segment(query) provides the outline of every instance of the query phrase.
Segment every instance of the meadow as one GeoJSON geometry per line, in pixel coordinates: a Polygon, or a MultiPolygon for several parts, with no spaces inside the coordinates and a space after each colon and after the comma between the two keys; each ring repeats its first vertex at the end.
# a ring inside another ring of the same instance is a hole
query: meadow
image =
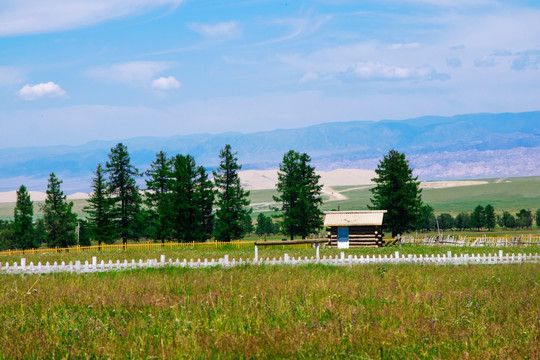
{"type": "Polygon", "coordinates": [[[540,277],[539,264],[486,266],[373,266],[333,267],[317,265],[301,266],[247,266],[224,269],[219,267],[203,269],[170,268],[82,275],[62,274],[20,276],[0,275],[0,358],[26,359],[31,358],[219,358],[227,359],[248,358],[356,358],[361,359],[504,358],[539,359],[540,277]]]}

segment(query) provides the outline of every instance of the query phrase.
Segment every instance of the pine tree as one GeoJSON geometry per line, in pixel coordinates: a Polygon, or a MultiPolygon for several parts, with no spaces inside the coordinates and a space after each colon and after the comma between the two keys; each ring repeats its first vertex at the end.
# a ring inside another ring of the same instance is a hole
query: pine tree
{"type": "Polygon", "coordinates": [[[198,231],[198,237],[199,241],[206,241],[212,237],[214,222],[213,206],[215,199],[215,194],[214,185],[209,178],[205,168],[203,166],[199,166],[197,172],[197,182],[196,203],[199,210],[198,219],[199,228],[198,231]]]}
{"type": "Polygon", "coordinates": [[[453,218],[451,214],[445,213],[441,213],[437,218],[439,225],[440,229],[443,230],[453,229],[455,225],[455,219],[453,218]]]}
{"type": "Polygon", "coordinates": [[[276,227],[271,217],[261,213],[257,216],[257,225],[255,231],[255,232],[258,236],[275,234],[276,232],[276,227]]]}
{"type": "Polygon", "coordinates": [[[167,158],[165,152],[161,151],[156,154],[156,158],[150,166],[150,169],[146,171],[146,175],[149,177],[146,181],[146,190],[145,195],[149,213],[149,217],[154,228],[154,236],[163,243],[172,236],[170,228],[166,222],[169,215],[170,208],[167,203],[167,197],[170,190],[169,186],[171,174],[171,160],[167,158]]]}
{"type": "Polygon", "coordinates": [[[475,228],[479,231],[482,228],[486,226],[486,219],[484,207],[480,205],[478,205],[474,210],[472,214],[471,215],[470,222],[470,226],[471,228],[475,228]]]}
{"type": "Polygon", "coordinates": [[[370,189],[373,195],[370,201],[373,205],[368,205],[368,209],[379,210],[387,210],[385,217],[385,226],[392,231],[392,237],[414,228],[414,225],[418,223],[420,216],[420,207],[422,206],[421,191],[419,185],[418,178],[413,176],[413,170],[409,167],[409,163],[404,154],[400,153],[395,150],[391,150],[384,157],[379,164],[376,170],[377,177],[371,180],[377,184],[374,188],[370,189]]]}
{"type": "Polygon", "coordinates": [[[462,231],[470,227],[470,214],[465,212],[460,212],[456,217],[455,221],[456,223],[456,227],[460,230],[462,231]]]}
{"type": "Polygon", "coordinates": [[[171,227],[173,236],[179,241],[188,242],[194,241],[199,242],[208,240],[211,236],[212,232],[213,221],[212,209],[214,197],[213,184],[208,178],[205,169],[201,166],[197,167],[194,158],[191,156],[176,155],[172,161],[172,169],[171,178],[168,185],[170,190],[167,203],[169,209],[167,223],[171,227]]]}
{"type": "Polygon", "coordinates": [[[108,195],[108,187],[102,166],[99,163],[95,172],[95,176],[92,180],[92,193],[88,201],[88,206],[84,207],[83,211],[87,213],[87,216],[89,231],[93,239],[97,240],[99,245],[103,243],[110,244],[114,243],[115,239],[115,234],[112,210],[112,202],[108,195]]]}
{"type": "Polygon", "coordinates": [[[322,185],[319,184],[320,176],[316,175],[314,167],[309,165],[311,158],[305,153],[299,153],[291,150],[284,155],[283,160],[279,167],[277,189],[279,196],[273,196],[274,201],[281,203],[281,207],[274,210],[281,212],[282,220],[281,226],[283,233],[289,235],[292,241],[295,235],[299,235],[304,239],[310,234],[317,231],[322,225],[322,213],[319,207],[322,203],[322,199],[321,195],[322,185]]]}
{"type": "Polygon", "coordinates": [[[511,213],[507,211],[503,211],[503,213],[501,219],[502,226],[506,228],[510,228],[512,229],[516,227],[517,226],[517,222],[515,218],[511,213]]]}
{"type": "Polygon", "coordinates": [[[229,242],[234,239],[241,239],[245,234],[245,229],[244,227],[245,217],[251,213],[252,209],[248,207],[250,203],[248,198],[250,193],[242,188],[239,177],[238,172],[241,168],[237,161],[236,153],[232,153],[231,146],[227,144],[220,152],[220,157],[221,161],[217,171],[213,172],[215,185],[218,191],[216,204],[217,208],[216,215],[216,222],[214,234],[217,240],[229,242]]]}
{"type": "Polygon", "coordinates": [[[485,225],[488,229],[490,231],[495,228],[496,223],[496,219],[495,210],[493,206],[489,204],[484,208],[485,224],[485,225]]]}
{"type": "Polygon", "coordinates": [[[196,202],[196,172],[195,161],[192,156],[176,155],[172,160],[173,165],[172,178],[169,185],[170,189],[169,206],[173,210],[172,214],[173,216],[171,220],[173,236],[180,242],[191,242],[196,240],[196,223],[198,219],[197,212],[198,210],[196,202]]]}
{"type": "Polygon", "coordinates": [[[127,243],[128,238],[135,238],[139,235],[139,230],[136,226],[141,224],[138,220],[142,200],[135,179],[140,176],[139,171],[131,164],[131,160],[126,146],[120,143],[110,150],[109,160],[106,164],[105,171],[109,177],[109,187],[108,191],[113,202],[113,218],[116,223],[116,228],[118,236],[122,239],[123,244],[127,243]]]}
{"type": "Polygon", "coordinates": [[[66,247],[74,245],[76,242],[75,232],[76,224],[76,215],[72,212],[73,202],[67,202],[66,197],[61,189],[62,181],[58,179],[54,173],[51,173],[48,181],[47,192],[47,196],[45,202],[42,206],[43,216],[45,226],[47,233],[47,243],[49,247],[66,247]]]}
{"type": "Polygon", "coordinates": [[[436,218],[434,214],[434,209],[430,205],[426,204],[420,207],[419,213],[419,221],[417,225],[417,229],[423,231],[428,231],[432,230],[437,229],[436,222],[436,218]]]}
{"type": "Polygon", "coordinates": [[[35,240],[35,231],[33,223],[33,204],[30,198],[30,196],[25,186],[21,185],[17,192],[17,199],[14,211],[14,218],[12,226],[13,233],[14,247],[21,249],[37,248],[37,243],[35,240]]]}
{"type": "Polygon", "coordinates": [[[529,228],[532,226],[533,220],[532,212],[530,210],[522,209],[521,209],[519,213],[516,214],[517,220],[516,218],[517,224],[520,228],[529,228]]]}

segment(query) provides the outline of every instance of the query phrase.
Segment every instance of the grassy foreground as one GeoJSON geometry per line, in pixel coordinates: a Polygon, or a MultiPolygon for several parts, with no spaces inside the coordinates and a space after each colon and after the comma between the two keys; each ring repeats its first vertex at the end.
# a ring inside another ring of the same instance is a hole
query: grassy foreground
{"type": "Polygon", "coordinates": [[[249,266],[226,269],[218,268],[192,270],[173,268],[83,275],[61,274],[41,276],[0,276],[0,358],[284,358],[401,358],[540,358],[540,268],[538,264],[504,266],[363,266],[349,267],[307,266],[249,266]]]}

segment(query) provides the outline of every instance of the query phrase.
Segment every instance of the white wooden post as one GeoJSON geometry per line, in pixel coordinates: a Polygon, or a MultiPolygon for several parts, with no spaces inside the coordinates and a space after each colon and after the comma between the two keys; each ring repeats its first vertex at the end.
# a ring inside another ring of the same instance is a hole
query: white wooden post
{"type": "Polygon", "coordinates": [[[254,261],[257,262],[258,260],[258,246],[256,245],[254,245],[254,261]]]}
{"type": "Polygon", "coordinates": [[[92,258],[92,266],[95,271],[97,268],[97,258],[98,257],[94,256],[92,258]]]}
{"type": "Polygon", "coordinates": [[[318,242],[316,245],[316,258],[318,262],[320,259],[320,253],[319,251],[320,245],[318,242]]]}
{"type": "Polygon", "coordinates": [[[165,264],[165,255],[162,254],[160,258],[161,266],[164,266],[165,264]]]}

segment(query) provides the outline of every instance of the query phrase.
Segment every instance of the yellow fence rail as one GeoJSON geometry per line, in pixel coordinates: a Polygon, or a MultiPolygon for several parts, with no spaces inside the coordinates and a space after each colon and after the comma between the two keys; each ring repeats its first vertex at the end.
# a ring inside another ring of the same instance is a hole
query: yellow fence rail
{"type": "MultiPolygon", "coordinates": [[[[76,246],[64,248],[57,247],[52,248],[17,250],[10,250],[0,251],[0,256],[35,254],[46,254],[68,252],[88,252],[123,251],[144,250],[149,251],[153,250],[174,249],[214,249],[231,248],[235,249],[254,248],[255,241],[245,241],[235,240],[237,241],[225,242],[214,241],[210,242],[167,242],[163,243],[151,242],[145,242],[121,244],[107,244],[87,246],[76,246]]],[[[300,244],[298,245],[283,245],[284,250],[286,247],[303,248],[309,248],[310,244],[300,244]]],[[[257,241],[263,241],[262,239],[257,241]]]]}

